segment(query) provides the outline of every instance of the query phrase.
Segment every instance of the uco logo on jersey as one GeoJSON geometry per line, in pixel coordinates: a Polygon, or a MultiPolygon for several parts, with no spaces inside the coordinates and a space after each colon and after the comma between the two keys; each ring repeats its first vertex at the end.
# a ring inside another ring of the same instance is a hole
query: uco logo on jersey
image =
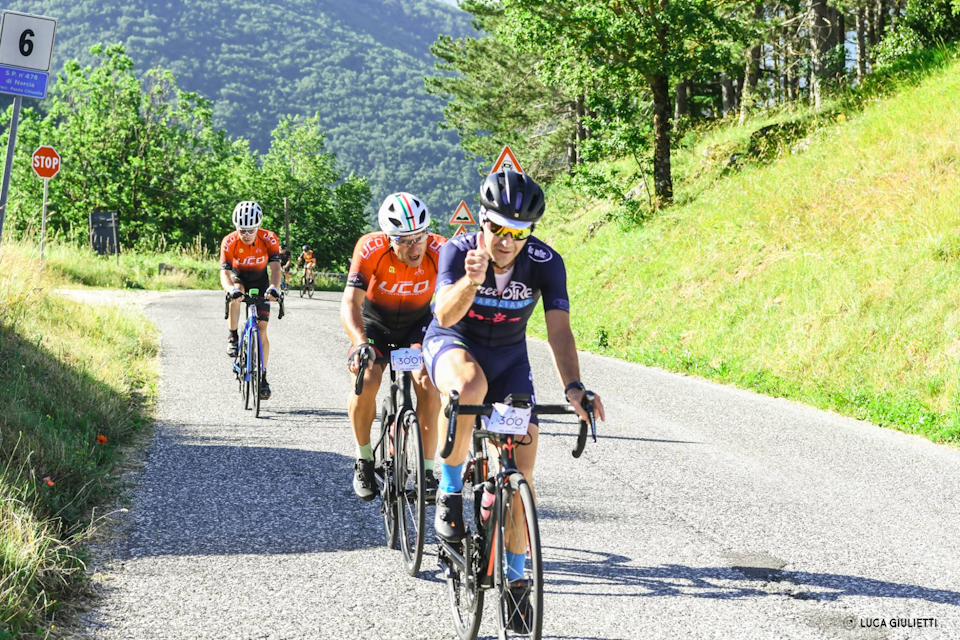
{"type": "Polygon", "coordinates": [[[368,240],[363,246],[360,251],[360,255],[364,258],[369,257],[370,254],[377,249],[386,246],[383,237],[375,237],[368,240]]]}
{"type": "Polygon", "coordinates": [[[412,281],[399,282],[395,282],[392,286],[388,288],[385,282],[381,282],[379,287],[382,292],[387,294],[404,296],[409,295],[417,295],[422,294],[428,291],[430,283],[429,280],[414,284],[412,281]]]}

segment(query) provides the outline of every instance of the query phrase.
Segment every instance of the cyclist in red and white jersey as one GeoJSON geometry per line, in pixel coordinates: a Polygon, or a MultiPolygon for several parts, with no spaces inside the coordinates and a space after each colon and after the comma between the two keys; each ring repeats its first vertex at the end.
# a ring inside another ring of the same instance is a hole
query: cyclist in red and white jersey
{"type": "MultiPolygon", "coordinates": [[[[387,197],[377,214],[382,232],[364,235],[356,244],[341,307],[341,320],[352,344],[347,366],[354,376],[358,372],[360,356],[388,357],[392,346],[403,348],[421,346],[424,333],[432,318],[430,305],[437,279],[439,249],[446,239],[429,231],[430,217],[427,207],[417,198],[408,193],[399,192],[387,197]]],[[[358,396],[351,392],[348,402],[348,410],[358,451],[353,484],[356,494],[366,502],[376,497],[373,456],[370,442],[370,429],[376,413],[376,398],[384,368],[379,365],[366,368],[362,395],[358,396]]],[[[439,395],[423,369],[413,374],[418,416],[421,427],[426,475],[425,487],[428,499],[433,499],[436,489],[433,468],[437,439],[436,425],[439,408],[439,395]]]]}

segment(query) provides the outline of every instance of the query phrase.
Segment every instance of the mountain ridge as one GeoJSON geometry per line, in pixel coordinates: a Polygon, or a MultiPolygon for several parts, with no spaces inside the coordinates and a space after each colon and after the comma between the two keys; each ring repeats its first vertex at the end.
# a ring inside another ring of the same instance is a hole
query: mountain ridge
{"type": "Polygon", "coordinates": [[[140,72],[156,65],[171,70],[183,89],[200,93],[214,104],[215,123],[234,137],[245,137],[257,151],[268,149],[271,131],[283,114],[320,115],[322,129],[328,133],[328,147],[337,154],[342,167],[370,179],[373,190],[372,208],[389,192],[402,189],[415,192],[438,212],[450,209],[475,188],[476,162],[466,158],[453,132],[439,131],[443,102],[423,91],[423,77],[434,72],[429,46],[441,32],[459,36],[472,31],[467,14],[434,0],[356,0],[347,4],[330,0],[286,0],[265,6],[247,1],[232,3],[221,0],[170,0],[160,4],[142,0],[44,0],[15,3],[9,8],[52,16],[60,19],[53,69],[60,69],[68,59],[92,60],[87,49],[98,42],[123,42],[140,72]]]}

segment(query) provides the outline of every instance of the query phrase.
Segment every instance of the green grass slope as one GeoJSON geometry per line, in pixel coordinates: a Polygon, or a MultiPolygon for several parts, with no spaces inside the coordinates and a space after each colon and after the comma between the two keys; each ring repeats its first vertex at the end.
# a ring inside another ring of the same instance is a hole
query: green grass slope
{"type": "Polygon", "coordinates": [[[676,157],[679,168],[690,176],[695,193],[682,193],[676,205],[638,227],[625,229],[610,218],[611,206],[579,198],[561,185],[550,193],[555,213],[540,232],[566,259],[574,308],[573,323],[580,346],[594,351],[782,396],[942,441],[960,442],[960,120],[960,64],[952,62],[892,97],[871,101],[859,112],[835,113],[807,136],[799,148],[765,164],[749,163],[735,171],[711,171],[710,156],[727,141],[750,134],[730,128],[715,132],[676,157]]]}
{"type": "Polygon", "coordinates": [[[112,472],[120,447],[131,442],[145,424],[157,377],[155,328],[139,313],[128,308],[70,302],[48,290],[60,282],[40,272],[39,263],[24,257],[22,252],[5,245],[0,250],[0,408],[0,554],[0,640],[53,630],[63,601],[81,585],[83,545],[91,525],[92,511],[117,489],[112,472]]]}

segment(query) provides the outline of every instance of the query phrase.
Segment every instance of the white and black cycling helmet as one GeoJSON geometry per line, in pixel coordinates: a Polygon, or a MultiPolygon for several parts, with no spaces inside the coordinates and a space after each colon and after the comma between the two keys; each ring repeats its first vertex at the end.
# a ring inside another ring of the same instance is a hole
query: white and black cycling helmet
{"type": "Polygon", "coordinates": [[[503,226],[514,228],[526,228],[539,221],[545,210],[545,200],[542,188],[528,175],[507,170],[489,174],[480,188],[481,217],[503,226]]]}
{"type": "Polygon", "coordinates": [[[421,200],[406,192],[399,192],[390,195],[385,199],[378,212],[378,219],[381,230],[389,236],[403,236],[415,234],[428,230],[431,218],[427,207],[421,200]]]}
{"type": "Polygon", "coordinates": [[[253,201],[242,201],[236,205],[232,215],[233,223],[236,228],[245,228],[260,227],[263,217],[263,213],[262,209],[258,203],[253,201]]]}

